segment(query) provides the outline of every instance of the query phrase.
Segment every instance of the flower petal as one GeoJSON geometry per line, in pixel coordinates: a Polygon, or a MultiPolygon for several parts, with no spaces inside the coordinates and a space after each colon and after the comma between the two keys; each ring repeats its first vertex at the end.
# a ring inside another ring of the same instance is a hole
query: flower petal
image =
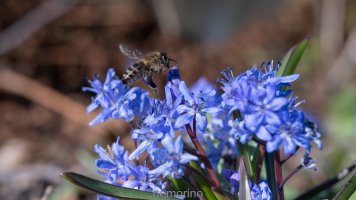
{"type": "Polygon", "coordinates": [[[126,180],[122,186],[128,188],[133,188],[133,189],[140,186],[141,185],[140,181],[136,180],[127,180],[127,182],[126,180]]]}
{"type": "Polygon", "coordinates": [[[187,153],[184,153],[180,158],[180,164],[184,164],[183,165],[188,163],[189,162],[193,160],[198,160],[198,159],[197,157],[187,153]]]}
{"type": "Polygon", "coordinates": [[[130,154],[129,159],[130,160],[132,160],[138,158],[139,156],[140,155],[152,145],[152,142],[150,141],[144,141],[142,142],[141,142],[135,150],[130,154]]]}
{"type": "Polygon", "coordinates": [[[288,103],[288,100],[287,99],[283,97],[278,97],[280,98],[275,98],[270,102],[269,103],[266,107],[270,110],[277,111],[279,110],[288,103]]]}
{"type": "Polygon", "coordinates": [[[282,142],[282,138],[279,136],[275,136],[277,137],[274,137],[272,141],[267,142],[266,148],[268,153],[270,153],[278,149],[279,149],[280,146],[282,142]]]}
{"type": "Polygon", "coordinates": [[[118,166],[113,163],[112,162],[100,159],[97,159],[96,162],[96,166],[100,168],[107,169],[111,169],[116,167],[118,166]]]}
{"type": "Polygon", "coordinates": [[[292,140],[291,138],[287,137],[286,139],[285,137],[284,144],[284,152],[286,155],[289,154],[294,154],[296,150],[296,145],[292,140]]]}
{"type": "Polygon", "coordinates": [[[193,119],[194,115],[191,114],[191,113],[187,113],[179,116],[178,117],[175,122],[174,127],[176,128],[180,128],[186,125],[187,124],[189,124],[193,119]]]}
{"type": "Polygon", "coordinates": [[[201,110],[202,112],[211,113],[215,113],[223,111],[223,109],[216,107],[211,107],[209,108],[205,108],[201,110]]]}
{"type": "Polygon", "coordinates": [[[166,135],[166,137],[162,140],[161,141],[161,142],[163,146],[168,152],[168,153],[172,154],[170,153],[177,153],[176,150],[176,149],[174,145],[173,137],[172,137],[168,135],[166,135]]]}
{"type": "Polygon", "coordinates": [[[194,104],[194,100],[191,94],[191,93],[188,88],[185,82],[183,81],[181,81],[179,85],[179,89],[183,96],[184,96],[185,100],[189,102],[190,105],[193,105],[194,104]]]}
{"type": "Polygon", "coordinates": [[[259,130],[256,135],[257,135],[257,137],[264,141],[268,141],[272,139],[272,137],[269,133],[264,127],[265,126],[261,126],[259,130]]]}

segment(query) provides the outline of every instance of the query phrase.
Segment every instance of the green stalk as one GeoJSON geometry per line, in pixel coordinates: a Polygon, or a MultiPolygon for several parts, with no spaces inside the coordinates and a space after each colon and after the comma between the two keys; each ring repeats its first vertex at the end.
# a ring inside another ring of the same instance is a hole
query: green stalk
{"type": "MultiPolygon", "coordinates": [[[[255,176],[252,166],[252,164],[250,156],[248,147],[248,143],[244,144],[240,143],[242,142],[237,141],[237,146],[239,153],[242,157],[246,166],[246,170],[248,175],[251,179],[255,180],[256,177],[255,176]]],[[[237,110],[233,112],[233,119],[237,119],[237,118],[241,119],[241,113],[237,110]]]]}
{"type": "Polygon", "coordinates": [[[252,167],[252,163],[249,152],[248,146],[247,142],[246,144],[243,144],[238,141],[237,140],[237,144],[238,150],[241,156],[244,160],[244,162],[246,166],[246,171],[248,175],[251,179],[255,180],[256,178],[254,171],[252,167]]]}
{"type": "Polygon", "coordinates": [[[278,199],[278,186],[275,177],[274,154],[272,153],[266,153],[265,159],[265,163],[267,176],[267,181],[270,189],[272,193],[272,199],[278,199]]]}
{"type": "Polygon", "coordinates": [[[258,144],[255,150],[254,157],[253,155],[252,164],[253,172],[255,176],[255,183],[258,183],[260,178],[262,165],[263,165],[263,159],[265,156],[265,145],[259,144],[258,144]]]}

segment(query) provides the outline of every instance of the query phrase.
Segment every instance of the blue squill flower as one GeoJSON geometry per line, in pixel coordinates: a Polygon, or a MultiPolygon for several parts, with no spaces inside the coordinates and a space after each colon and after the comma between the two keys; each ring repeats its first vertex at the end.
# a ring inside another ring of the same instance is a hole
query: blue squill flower
{"type": "Polygon", "coordinates": [[[198,94],[201,93],[202,95],[207,94],[211,94],[209,95],[204,96],[204,100],[206,105],[206,107],[217,107],[220,105],[221,101],[221,94],[215,91],[217,91],[217,87],[211,83],[204,77],[203,77],[199,79],[190,87],[190,91],[194,94],[198,94]],[[215,92],[215,95],[211,95],[214,94],[215,92]]]}
{"type": "Polygon", "coordinates": [[[197,160],[198,158],[188,153],[183,153],[183,142],[181,136],[178,136],[175,142],[170,135],[166,135],[164,139],[161,142],[163,147],[159,147],[151,151],[150,153],[153,164],[158,168],[155,169],[161,169],[158,171],[164,171],[163,176],[171,176],[175,178],[178,178],[184,175],[184,165],[193,160],[197,160]]]}
{"type": "MultiPolygon", "coordinates": [[[[116,78],[114,69],[110,68],[107,73],[106,78],[104,83],[103,84],[100,80],[100,76],[99,75],[95,75],[92,81],[90,80],[88,81],[91,87],[83,87],[83,91],[88,91],[94,93],[96,93],[96,96],[92,99],[92,103],[87,107],[87,112],[89,113],[91,112],[100,106],[104,107],[108,107],[110,103],[110,100],[106,97],[105,93],[108,89],[109,85],[110,82],[115,81],[116,78]]],[[[126,91],[126,88],[121,88],[125,91],[126,91]]]]}
{"type": "Polygon", "coordinates": [[[87,111],[90,112],[100,107],[103,108],[99,115],[90,122],[90,125],[94,125],[100,122],[104,122],[109,118],[119,119],[120,118],[126,121],[132,121],[134,118],[136,116],[145,114],[149,105],[149,99],[147,91],[145,91],[137,87],[133,88],[129,88],[123,84],[121,80],[115,76],[115,71],[111,68],[107,71],[107,75],[104,83],[100,83],[99,76],[95,76],[93,81],[89,81],[91,87],[83,87],[83,91],[87,91],[92,92],[97,94],[93,99],[92,103],[88,106],[87,111]]]}
{"type": "Polygon", "coordinates": [[[222,154],[226,143],[222,142],[219,143],[216,147],[210,139],[205,139],[206,147],[206,153],[212,166],[213,166],[214,170],[216,170],[218,166],[219,162],[222,158],[223,155],[222,154]]]}
{"type": "Polygon", "coordinates": [[[232,158],[237,156],[238,154],[236,143],[237,137],[234,136],[236,135],[231,134],[231,126],[229,126],[229,120],[233,116],[230,116],[223,112],[218,112],[220,113],[214,113],[210,115],[210,121],[207,128],[206,132],[206,136],[208,133],[212,137],[216,144],[217,140],[218,142],[217,148],[214,151],[220,150],[221,157],[222,156],[227,156],[232,158]]]}
{"type": "Polygon", "coordinates": [[[167,82],[165,86],[165,89],[166,103],[171,110],[173,108],[180,104],[182,99],[181,94],[181,93],[179,90],[179,85],[181,81],[179,71],[177,67],[172,67],[168,72],[167,78],[167,82]]]}
{"type": "Polygon", "coordinates": [[[244,144],[248,141],[253,138],[254,133],[248,130],[245,125],[245,121],[243,121],[238,118],[237,118],[233,120],[229,120],[229,122],[228,123],[231,128],[230,133],[230,135],[234,138],[238,140],[243,144],[244,144]]]}
{"type": "MultiPolygon", "coordinates": [[[[266,123],[269,124],[280,124],[278,113],[283,107],[287,107],[288,99],[283,97],[276,97],[276,93],[275,89],[272,85],[268,85],[263,89],[257,89],[255,92],[252,88],[249,100],[251,103],[249,113],[245,115],[244,120],[245,118],[246,127],[253,131],[253,132],[259,129],[261,125],[266,123]]],[[[269,139],[264,139],[267,140],[269,139]]]]}
{"type": "Polygon", "coordinates": [[[263,180],[264,181],[260,181],[258,185],[257,184],[253,184],[253,186],[251,190],[251,196],[252,200],[271,200],[272,198],[272,194],[268,186],[267,182],[263,180]]]}
{"type": "Polygon", "coordinates": [[[164,183],[161,179],[157,177],[162,174],[163,171],[151,170],[147,169],[146,164],[143,166],[139,166],[135,167],[132,171],[132,174],[130,174],[134,177],[130,179],[125,181],[122,186],[124,187],[141,190],[144,191],[162,192],[164,183]]]}
{"type": "Polygon", "coordinates": [[[102,170],[98,171],[103,175],[112,183],[119,183],[120,180],[127,180],[130,175],[132,172],[132,166],[128,161],[128,153],[124,148],[124,147],[119,144],[120,137],[118,137],[116,142],[112,144],[112,147],[108,146],[108,149],[106,150],[99,145],[95,145],[94,148],[95,152],[99,154],[100,158],[96,160],[96,166],[102,170]]]}
{"type": "Polygon", "coordinates": [[[135,159],[141,154],[145,151],[150,151],[150,149],[155,148],[158,142],[159,141],[164,138],[166,134],[168,134],[174,137],[174,133],[172,125],[170,119],[163,115],[157,115],[153,113],[153,114],[146,116],[146,117],[142,123],[141,127],[139,129],[135,129],[133,130],[132,139],[135,140],[140,140],[141,142],[135,150],[130,154],[129,158],[130,160],[135,159]]]}
{"type": "Polygon", "coordinates": [[[276,132],[272,132],[266,128],[269,127],[277,127],[282,123],[281,116],[283,110],[287,111],[292,103],[293,102],[283,95],[287,95],[282,90],[298,77],[298,75],[294,75],[281,77],[276,75],[277,72],[273,65],[273,61],[265,65],[258,70],[257,68],[252,68],[238,76],[234,77],[231,69],[222,71],[223,77],[218,80],[223,84],[222,89],[224,90],[223,99],[223,106],[229,109],[229,113],[237,112],[240,114],[238,119],[228,122],[232,129],[230,133],[240,140],[240,142],[245,143],[255,136],[259,139],[267,142],[272,140],[276,132]]]}
{"type": "Polygon", "coordinates": [[[207,97],[215,95],[215,90],[206,91],[196,94],[191,93],[184,81],[181,81],[179,85],[179,89],[184,99],[184,103],[176,107],[176,111],[180,114],[177,118],[175,122],[175,128],[179,128],[183,126],[192,122],[195,116],[197,125],[200,130],[204,130],[206,128],[207,124],[206,113],[213,113],[221,111],[221,109],[217,107],[206,107],[206,102],[205,100],[207,97]]]}
{"type": "Polygon", "coordinates": [[[279,148],[283,143],[284,149],[284,154],[294,154],[297,146],[302,147],[309,151],[310,147],[310,142],[309,138],[305,135],[304,118],[304,113],[300,111],[294,110],[292,111],[285,111],[280,114],[281,124],[277,125],[266,125],[265,127],[269,133],[273,134],[272,140],[268,141],[266,146],[268,152],[272,152],[279,149],[279,148]]]}
{"type": "MultiPolygon", "coordinates": [[[[250,105],[250,101],[263,94],[263,90],[266,90],[268,84],[274,91],[273,96],[269,96],[269,101],[271,97],[277,97],[286,96],[285,90],[285,86],[289,86],[290,82],[292,82],[297,79],[299,75],[296,74],[288,76],[276,76],[277,71],[278,67],[274,69],[273,62],[271,62],[266,66],[262,67],[258,70],[257,68],[253,67],[247,71],[235,77],[233,74],[231,67],[223,71],[222,72],[223,77],[218,79],[218,82],[222,83],[222,89],[224,90],[223,99],[224,104],[230,107],[230,112],[237,109],[241,112],[249,111],[250,105]]],[[[267,94],[273,95],[269,93],[267,94]]]]}

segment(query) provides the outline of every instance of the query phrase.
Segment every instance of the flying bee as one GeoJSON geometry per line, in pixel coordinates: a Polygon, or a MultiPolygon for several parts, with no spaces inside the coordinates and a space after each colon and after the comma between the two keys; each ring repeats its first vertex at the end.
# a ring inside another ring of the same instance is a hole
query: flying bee
{"type": "Polygon", "coordinates": [[[156,90],[157,86],[153,81],[153,77],[155,74],[159,74],[169,68],[170,62],[178,62],[173,59],[168,57],[167,52],[162,52],[156,51],[144,54],[137,50],[129,48],[120,44],[119,47],[120,51],[126,56],[137,61],[133,65],[128,68],[121,78],[122,82],[127,85],[131,85],[139,79],[142,78],[147,85],[156,90]]]}

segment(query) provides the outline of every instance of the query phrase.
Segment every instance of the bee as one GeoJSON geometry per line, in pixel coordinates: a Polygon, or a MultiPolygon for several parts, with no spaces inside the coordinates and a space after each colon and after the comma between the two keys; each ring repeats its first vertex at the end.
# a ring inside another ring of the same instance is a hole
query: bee
{"type": "Polygon", "coordinates": [[[121,44],[119,46],[120,51],[126,56],[137,61],[125,71],[127,72],[122,75],[121,79],[123,83],[129,86],[136,82],[138,79],[142,78],[146,84],[153,89],[157,89],[157,85],[153,81],[153,77],[155,74],[159,74],[169,68],[170,62],[178,62],[173,59],[168,57],[167,52],[162,52],[156,51],[145,54],[135,49],[131,49],[121,44]]]}

